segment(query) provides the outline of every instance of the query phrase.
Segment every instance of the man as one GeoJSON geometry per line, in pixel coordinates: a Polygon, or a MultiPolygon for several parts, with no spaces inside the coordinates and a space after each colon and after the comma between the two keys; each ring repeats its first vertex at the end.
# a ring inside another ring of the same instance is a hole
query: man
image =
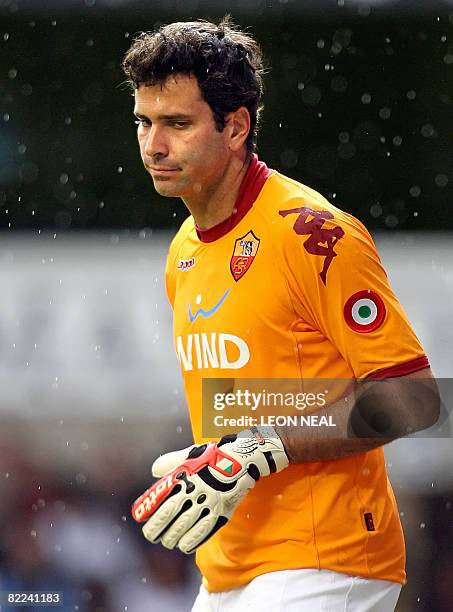
{"type": "Polygon", "coordinates": [[[182,198],[190,214],[171,244],[166,271],[167,293],[174,311],[174,338],[184,380],[195,446],[161,456],[153,465],[153,476],[164,477],[134,505],[134,518],[147,521],[143,529],[146,539],[187,552],[197,551],[196,560],[204,579],[193,611],[340,610],[360,612],[393,610],[405,579],[403,537],[396,504],[386,473],[382,444],[405,434],[431,425],[437,418],[436,393],[424,384],[432,380],[428,360],[391,289],[369,233],[359,221],[331,205],[317,192],[268,168],[254,153],[262,91],[262,60],[259,45],[225,18],[217,25],[207,22],[174,23],[138,37],[127,53],[122,66],[134,91],[139,144],[143,163],[160,195],[182,198]],[[352,392],[316,412],[334,420],[335,428],[275,426],[255,427],[211,443],[202,428],[202,379],[240,379],[364,379],[356,399],[352,392]],[[414,393],[407,381],[416,381],[424,403],[415,411],[414,393]]]}

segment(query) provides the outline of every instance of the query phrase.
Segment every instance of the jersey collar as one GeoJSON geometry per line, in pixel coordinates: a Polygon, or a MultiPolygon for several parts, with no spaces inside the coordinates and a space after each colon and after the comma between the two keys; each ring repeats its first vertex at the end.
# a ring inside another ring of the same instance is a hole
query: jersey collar
{"type": "Polygon", "coordinates": [[[201,242],[207,243],[212,242],[222,237],[232,230],[243,218],[253,205],[257,198],[267,179],[273,173],[264,162],[258,160],[257,154],[253,154],[252,159],[242,182],[236,202],[231,216],[213,227],[206,229],[201,229],[196,225],[197,235],[201,242]]]}

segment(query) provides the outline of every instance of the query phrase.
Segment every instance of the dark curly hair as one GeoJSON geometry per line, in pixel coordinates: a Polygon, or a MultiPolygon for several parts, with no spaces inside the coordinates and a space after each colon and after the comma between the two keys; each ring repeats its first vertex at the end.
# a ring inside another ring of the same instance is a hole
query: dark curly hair
{"type": "Polygon", "coordinates": [[[157,32],[144,32],[136,38],[123,59],[122,66],[127,78],[127,83],[134,89],[138,89],[141,85],[148,86],[165,83],[169,76],[181,73],[195,76],[204,99],[212,110],[217,130],[222,131],[225,126],[225,115],[243,106],[249,110],[251,125],[246,143],[249,156],[255,148],[261,109],[260,102],[263,91],[262,77],[264,70],[261,49],[253,37],[238,29],[232,22],[231,17],[227,14],[218,25],[207,21],[178,22],[160,27],[157,32]]]}

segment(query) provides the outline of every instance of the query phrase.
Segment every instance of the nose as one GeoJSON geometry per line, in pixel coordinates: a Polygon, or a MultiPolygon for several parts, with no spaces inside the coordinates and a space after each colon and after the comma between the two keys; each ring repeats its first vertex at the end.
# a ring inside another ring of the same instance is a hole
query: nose
{"type": "Polygon", "coordinates": [[[148,129],[144,144],[144,154],[148,157],[152,158],[159,157],[165,157],[169,154],[168,145],[164,133],[161,127],[154,125],[148,129]]]}

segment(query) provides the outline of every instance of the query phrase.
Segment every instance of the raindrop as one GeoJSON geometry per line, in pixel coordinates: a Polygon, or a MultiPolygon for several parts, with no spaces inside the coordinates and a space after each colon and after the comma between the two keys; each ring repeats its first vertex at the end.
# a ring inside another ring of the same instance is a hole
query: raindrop
{"type": "Polygon", "coordinates": [[[65,125],[69,125],[73,122],[72,121],[71,117],[66,117],[64,121],[65,125]]]}
{"type": "Polygon", "coordinates": [[[4,33],[3,38],[4,41],[7,41],[8,40],[10,35],[8,34],[10,33],[4,33]]]}
{"type": "Polygon", "coordinates": [[[302,91],[301,96],[304,103],[308,106],[316,106],[320,102],[322,94],[319,88],[313,85],[310,85],[302,91]]]}
{"type": "Polygon", "coordinates": [[[448,53],[444,56],[443,61],[446,64],[452,64],[453,62],[453,54],[449,53],[448,53]]]}
{"type": "Polygon", "coordinates": [[[95,46],[94,45],[94,41],[91,39],[89,39],[88,41],[87,39],[86,46],[91,47],[95,46]]]}
{"type": "Polygon", "coordinates": [[[423,522],[420,523],[420,528],[423,529],[426,527],[426,524],[423,522]]]}
{"type": "Polygon", "coordinates": [[[434,129],[432,125],[430,124],[425,124],[421,129],[421,133],[424,137],[428,138],[434,135],[434,129]]]}
{"type": "Polygon", "coordinates": [[[435,178],[435,182],[438,187],[446,187],[449,181],[448,176],[444,174],[437,174],[435,178]]]}
{"type": "Polygon", "coordinates": [[[409,190],[409,194],[413,197],[419,197],[421,193],[421,188],[417,185],[413,185],[409,190]]]}
{"type": "Polygon", "coordinates": [[[403,140],[401,136],[395,136],[392,141],[395,146],[399,146],[401,145],[403,140]]]}
{"type": "Polygon", "coordinates": [[[385,223],[387,227],[392,228],[396,227],[397,226],[399,221],[398,220],[397,216],[393,214],[390,214],[385,217],[385,223]]]}
{"type": "Polygon", "coordinates": [[[117,171],[118,173],[122,173],[123,172],[123,168],[122,166],[118,166],[117,171]]]}
{"type": "Polygon", "coordinates": [[[78,473],[75,478],[76,482],[78,485],[82,485],[86,484],[87,480],[87,477],[82,473],[78,473]]]}
{"type": "Polygon", "coordinates": [[[361,102],[364,104],[369,104],[371,101],[371,95],[368,93],[366,93],[361,96],[361,102]]]}
{"type": "Polygon", "coordinates": [[[416,92],[414,90],[410,90],[406,93],[406,97],[410,100],[414,100],[416,97],[416,92]]]}
{"type": "Polygon", "coordinates": [[[391,115],[391,111],[388,107],[384,107],[379,110],[379,117],[384,120],[388,119],[391,115]]]}
{"type": "Polygon", "coordinates": [[[17,70],[15,68],[11,68],[8,72],[8,78],[11,79],[11,80],[16,78],[17,74],[17,70]]]}
{"type": "Polygon", "coordinates": [[[338,140],[342,143],[344,144],[349,142],[350,138],[350,136],[348,132],[341,132],[338,137],[338,140]]]}
{"type": "Polygon", "coordinates": [[[323,39],[319,39],[316,44],[317,46],[317,48],[322,49],[325,47],[325,41],[323,39]]]}
{"type": "Polygon", "coordinates": [[[370,214],[373,218],[377,218],[381,216],[383,211],[382,207],[380,204],[376,203],[377,204],[373,204],[370,208],[370,214]]]}
{"type": "Polygon", "coordinates": [[[60,175],[59,180],[61,184],[67,184],[69,179],[69,178],[68,174],[64,173],[60,175]]]}

